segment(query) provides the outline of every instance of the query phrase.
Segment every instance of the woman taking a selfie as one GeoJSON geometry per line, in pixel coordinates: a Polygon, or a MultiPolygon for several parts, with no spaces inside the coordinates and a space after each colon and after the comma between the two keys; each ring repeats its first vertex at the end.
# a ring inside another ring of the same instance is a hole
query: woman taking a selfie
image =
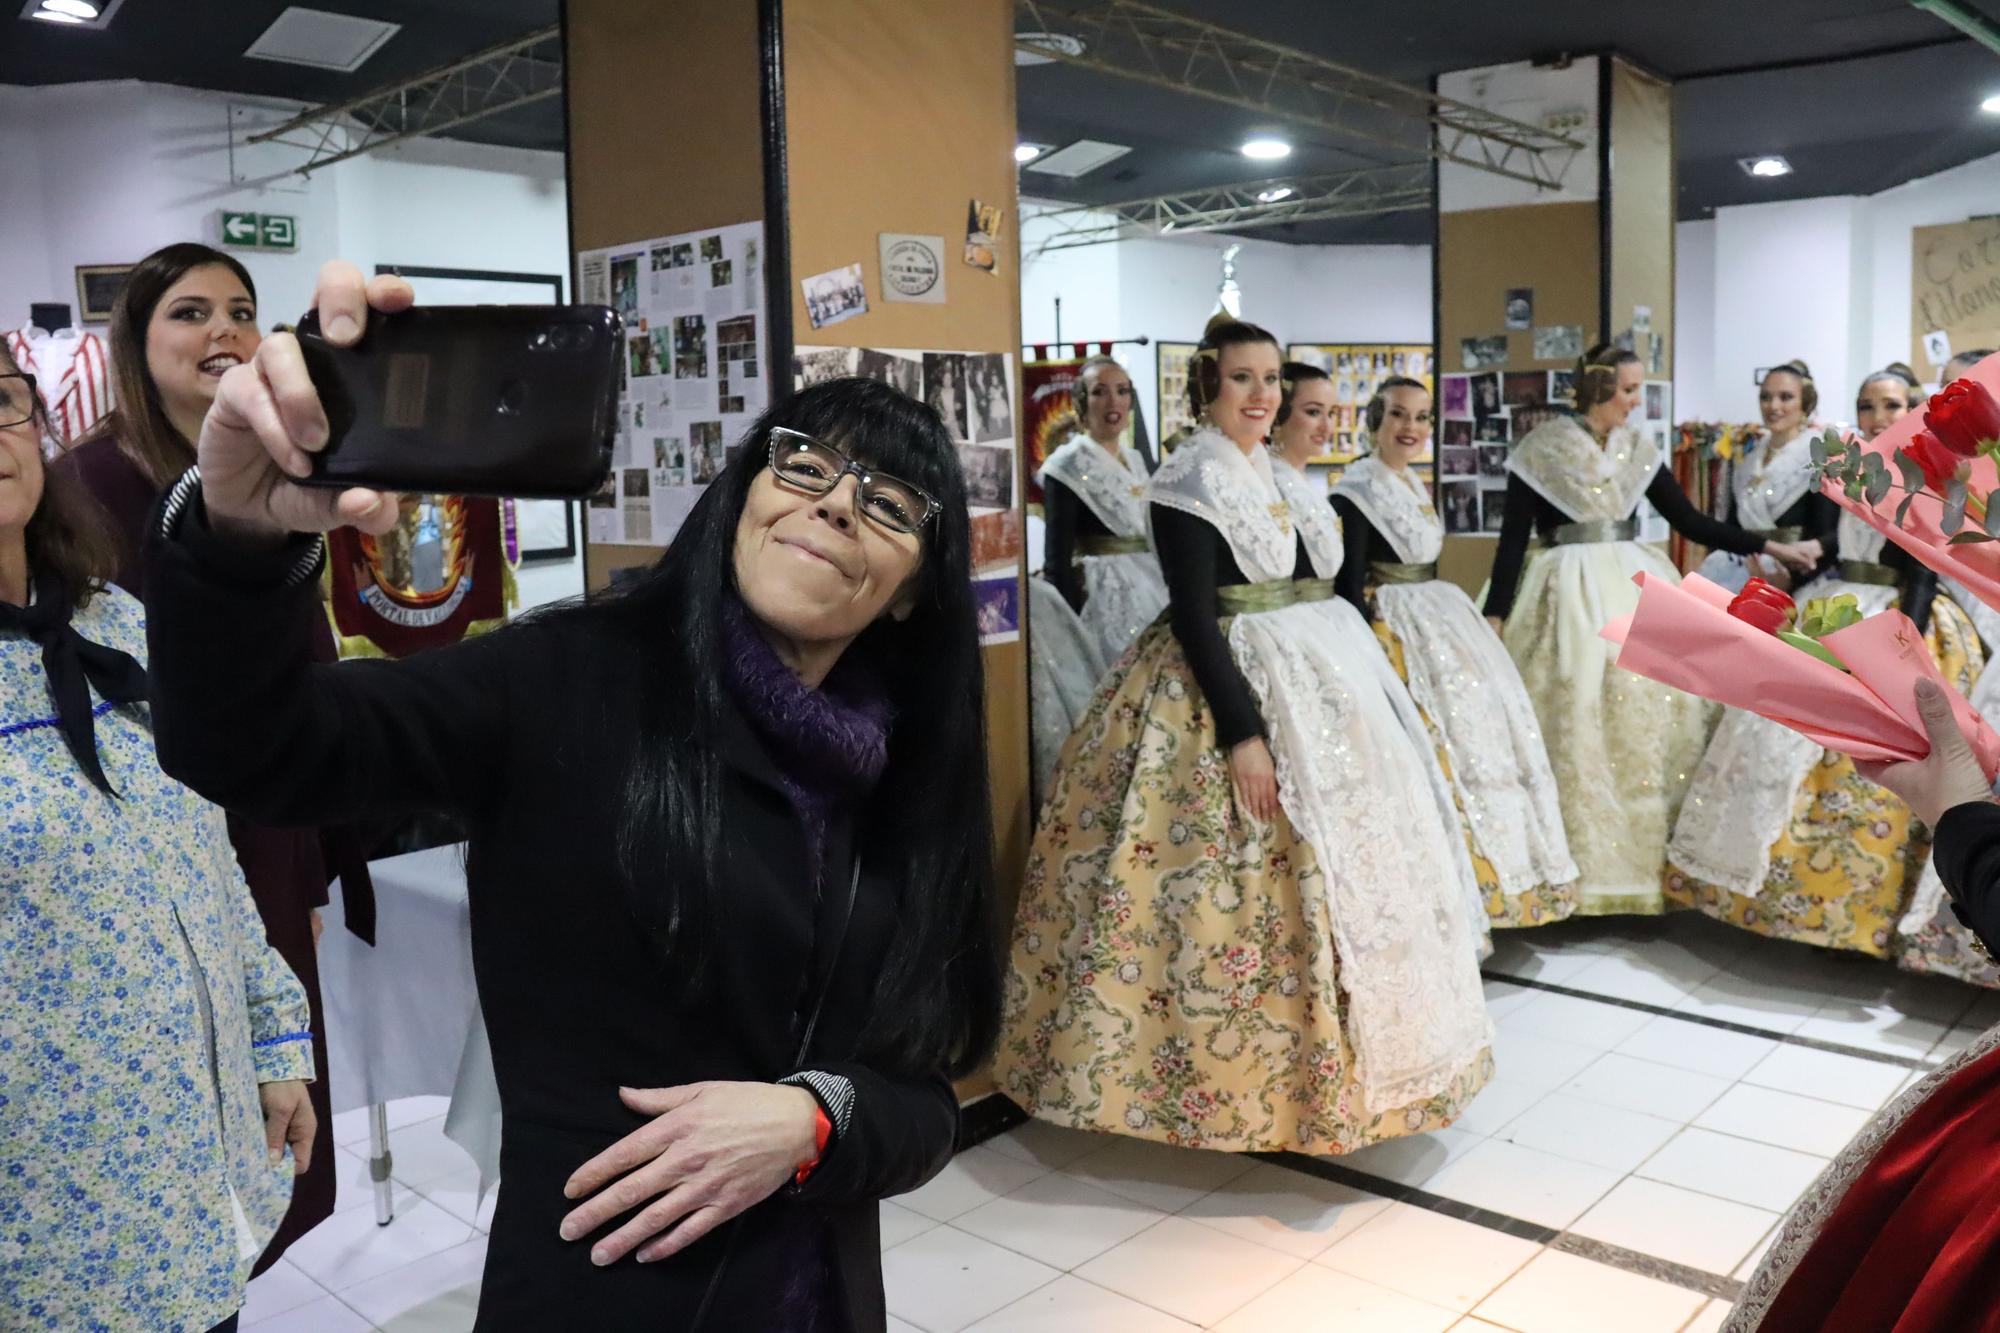
{"type": "Polygon", "coordinates": [[[1150,523],[1172,599],[1168,620],[1148,630],[1108,676],[1065,752],[1034,842],[1014,932],[1003,1041],[994,1068],[1002,1089],[1037,1116],[1059,1124],[1191,1147],[1336,1153],[1445,1126],[1491,1076],[1490,1034],[1476,961],[1483,918],[1451,794],[1421,719],[1361,618],[1332,592],[1343,552],[1326,495],[1269,452],[1265,441],[1281,403],[1279,346],[1267,330],[1231,320],[1211,327],[1190,367],[1190,397],[1202,423],[1160,467],[1149,490],[1150,523]]]}
{"type": "MultiPolygon", "coordinates": [[[[78,480],[108,517],[116,550],[113,582],[136,598],[144,598],[143,544],[148,520],[162,495],[195,461],[195,441],[225,371],[252,358],[260,342],[254,284],[237,259],[203,245],[183,242],[155,251],[132,269],[114,306],[110,339],[118,408],[51,466],[78,480]]],[[[313,1055],[322,1077],[310,1089],[317,1119],[330,1124],[331,1110],[316,945],[331,878],[342,875],[351,924],[370,919],[355,909],[358,894],[372,905],[365,861],[340,835],[263,825],[230,811],[229,834],[272,942],[304,986],[312,1008],[313,1055]]],[[[296,1184],[289,1213],[257,1265],[260,1272],[281,1257],[288,1245],[334,1212],[337,1167],[334,1153],[326,1151],[296,1184]]],[[[315,659],[332,662],[336,654],[331,632],[316,607],[315,659]]]]}
{"type": "Polygon", "coordinates": [[[137,600],[108,585],[113,547],[99,515],[70,479],[42,467],[48,420],[31,381],[0,351],[0,814],[8,828],[0,847],[0,1211],[7,1241],[0,1259],[0,1324],[8,1328],[234,1330],[252,1260],[284,1217],[296,1170],[309,1166],[316,1126],[305,1083],[314,1073],[307,1003],[298,983],[269,944],[231,850],[221,812],[161,773],[145,706],[144,613],[137,600]]]}
{"type": "Polygon", "coordinates": [[[1537,926],[1563,919],[1575,910],[1578,870],[1569,853],[1557,792],[1536,718],[1513,662],[1468,595],[1437,573],[1445,532],[1424,483],[1411,465],[1427,451],[1432,433],[1431,396],[1421,381],[1392,376],[1366,407],[1369,453],[1346,468],[1331,492],[1346,547],[1336,590],[1371,621],[1398,675],[1406,681],[1445,758],[1461,806],[1487,916],[1495,927],[1537,926]]]}
{"type": "MultiPolygon", "coordinates": [[[[149,553],[148,584],[161,762],[202,791],[276,821],[446,810],[466,822],[475,969],[503,1108],[502,1183],[479,1305],[481,1328],[875,1330],[885,1327],[876,1201],[921,1185],[950,1158],[958,1119],[950,1078],[981,1063],[998,1008],[982,693],[964,486],[950,437],[933,411],[876,382],[836,379],[767,411],[652,571],[606,596],[405,661],[312,665],[303,623],[325,530],[346,522],[376,532],[395,518],[394,496],[295,486],[328,428],[293,338],[279,335],[224,380],[199,442],[200,466],[169,494],[149,553]]],[[[407,284],[330,264],[319,284],[321,326],[340,342],[411,299],[407,284]]]]}

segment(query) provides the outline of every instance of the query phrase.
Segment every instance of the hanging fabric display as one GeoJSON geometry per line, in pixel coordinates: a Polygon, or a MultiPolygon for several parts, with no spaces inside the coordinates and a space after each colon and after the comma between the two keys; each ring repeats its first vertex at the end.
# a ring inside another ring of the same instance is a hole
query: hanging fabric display
{"type": "Polygon", "coordinates": [[[328,610],[342,657],[403,657],[500,626],[517,600],[514,581],[519,546],[508,542],[500,500],[419,494],[403,497],[398,525],[382,537],[370,537],[348,527],[328,533],[328,610]]]}
{"type": "Polygon", "coordinates": [[[113,405],[107,355],[102,339],[95,333],[68,328],[52,332],[30,327],[6,333],[8,352],[23,373],[34,375],[57,442],[65,445],[78,439],[110,412],[113,405]]]}

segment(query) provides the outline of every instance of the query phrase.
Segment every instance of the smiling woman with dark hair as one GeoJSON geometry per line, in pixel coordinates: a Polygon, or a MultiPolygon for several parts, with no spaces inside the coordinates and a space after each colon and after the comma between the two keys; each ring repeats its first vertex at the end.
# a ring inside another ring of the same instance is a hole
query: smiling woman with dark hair
{"type": "MultiPolygon", "coordinates": [[[[652,571],[589,605],[560,608],[480,639],[402,661],[311,666],[302,633],[324,530],[348,522],[376,531],[395,516],[394,496],[294,486],[326,423],[293,339],[279,334],[225,381],[200,438],[200,467],[168,495],[148,562],[160,759],[197,789],[279,820],[451,810],[471,828],[467,869],[475,967],[503,1108],[502,1182],[480,1301],[481,1328],[872,1330],[885,1327],[876,1201],[921,1185],[950,1158],[958,1120],[950,1078],[976,1068],[990,1047],[999,1009],[983,705],[964,485],[950,438],[936,413],[881,384],[844,378],[815,386],[765,413],[652,571]]],[[[368,318],[360,274],[334,265],[320,282],[322,325],[368,318]]],[[[379,278],[365,290],[377,310],[407,306],[407,285],[379,278]]]]}

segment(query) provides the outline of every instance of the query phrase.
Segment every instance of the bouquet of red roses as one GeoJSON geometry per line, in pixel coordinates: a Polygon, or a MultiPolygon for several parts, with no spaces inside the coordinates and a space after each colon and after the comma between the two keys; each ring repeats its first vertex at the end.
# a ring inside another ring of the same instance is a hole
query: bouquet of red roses
{"type": "MultiPolygon", "coordinates": [[[[1638,609],[1606,626],[1601,636],[1618,646],[1616,665],[1683,691],[1756,714],[1803,734],[1826,748],[1867,761],[1917,760],[1929,752],[1927,733],[1915,707],[1914,682],[1921,675],[1942,683],[1922,635],[1906,615],[1894,610],[1863,618],[1852,594],[1812,601],[1799,609],[1788,595],[1757,579],[1736,595],[1695,574],[1680,582],[1641,573],[1638,609]]],[[[1945,690],[1989,780],[2000,772],[2000,739],[1956,691],[1945,690]]]]}
{"type": "Polygon", "coordinates": [[[1829,432],[1812,446],[1823,491],[1940,574],[1958,580],[1990,605],[2000,608],[2000,522],[2000,508],[1990,501],[2000,478],[2000,356],[1987,358],[1871,442],[1829,432]]]}

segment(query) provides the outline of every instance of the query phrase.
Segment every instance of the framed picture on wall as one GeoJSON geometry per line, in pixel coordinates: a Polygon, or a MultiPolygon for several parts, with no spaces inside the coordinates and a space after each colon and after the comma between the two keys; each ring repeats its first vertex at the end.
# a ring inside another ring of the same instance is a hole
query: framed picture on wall
{"type": "Polygon", "coordinates": [[[108,323],[115,302],[134,264],[76,266],[75,270],[78,311],[76,321],[79,325],[108,323]]]}
{"type": "Polygon", "coordinates": [[[1189,366],[1199,343],[1160,341],[1155,344],[1157,390],[1156,413],[1162,454],[1166,451],[1166,444],[1184,430],[1192,428],[1196,424],[1187,399],[1187,379],[1189,366]]]}
{"type": "MultiPolygon", "coordinates": [[[[422,305],[452,305],[563,304],[566,282],[561,274],[526,273],[378,263],[375,274],[399,274],[412,284],[422,305]]],[[[522,562],[572,559],[578,552],[575,503],[558,500],[514,500],[522,562]]]]}

